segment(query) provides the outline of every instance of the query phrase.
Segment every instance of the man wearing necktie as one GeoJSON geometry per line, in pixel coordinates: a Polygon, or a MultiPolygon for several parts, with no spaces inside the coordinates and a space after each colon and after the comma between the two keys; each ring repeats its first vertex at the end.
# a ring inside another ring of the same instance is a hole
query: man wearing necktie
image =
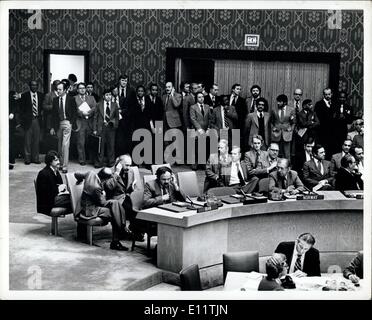
{"type": "Polygon", "coordinates": [[[335,176],[335,189],[340,191],[351,190],[364,190],[364,185],[363,181],[361,178],[361,174],[357,170],[357,163],[355,158],[350,154],[346,154],[341,160],[341,167],[335,176]]]}
{"type": "MultiPolygon", "coordinates": [[[[77,121],[76,119],[77,127],[77,144],[78,158],[80,165],[84,166],[86,163],[86,155],[85,144],[86,140],[93,130],[93,117],[96,107],[96,102],[94,97],[86,94],[86,84],[82,82],[77,85],[77,90],[78,94],[74,97],[77,107],[77,121]]],[[[90,160],[93,165],[93,161],[94,162],[92,150],[87,150],[89,155],[90,160]]]]}
{"type": "Polygon", "coordinates": [[[119,109],[118,105],[112,101],[111,89],[106,89],[103,94],[103,99],[98,105],[94,114],[93,127],[93,134],[101,137],[101,144],[98,156],[95,163],[95,167],[99,168],[105,165],[109,167],[113,167],[115,160],[115,132],[118,126],[119,116],[119,109]],[[104,152],[107,147],[107,153],[104,152]],[[104,160],[106,154],[106,163],[104,160]]]}
{"type": "Polygon", "coordinates": [[[280,152],[279,156],[285,158],[290,159],[291,155],[291,142],[293,137],[293,133],[296,121],[296,116],[294,108],[287,105],[288,99],[286,95],[282,94],[277,97],[277,110],[273,109],[271,113],[271,141],[278,143],[280,148],[280,152]]]}
{"type": "Polygon", "coordinates": [[[53,99],[52,119],[52,123],[50,131],[50,134],[53,135],[57,134],[58,138],[58,151],[60,155],[61,161],[62,173],[67,173],[69,160],[69,151],[70,143],[71,131],[76,129],[76,123],[77,109],[76,102],[74,96],[67,94],[68,84],[64,82],[60,82],[57,86],[58,97],[53,99]]]}
{"type": "Polygon", "coordinates": [[[207,104],[213,108],[217,107],[217,101],[219,97],[217,96],[218,94],[219,89],[217,84],[213,84],[210,89],[208,94],[206,96],[205,94],[204,100],[205,104],[207,104]]]}
{"type": "MultiPolygon", "coordinates": [[[[247,97],[246,102],[247,109],[249,113],[255,112],[257,107],[257,98],[258,100],[261,96],[261,87],[256,84],[254,84],[250,89],[251,96],[247,97]]],[[[265,109],[266,112],[269,109],[265,109]]]]}
{"type": "Polygon", "coordinates": [[[320,264],[319,251],[314,247],[315,239],[313,235],[309,233],[304,233],[299,235],[296,241],[283,242],[279,243],[279,244],[275,250],[275,253],[281,253],[286,256],[289,267],[288,274],[297,277],[303,277],[307,276],[311,277],[316,276],[321,276],[320,271],[320,264]]]}
{"type": "Polygon", "coordinates": [[[230,98],[230,105],[234,106],[236,110],[238,117],[237,127],[240,129],[241,142],[240,145],[243,146],[243,132],[247,113],[247,109],[245,101],[241,96],[240,98],[241,91],[242,89],[240,84],[236,83],[232,86],[230,98]]]}
{"type": "Polygon", "coordinates": [[[30,91],[26,92],[21,95],[20,104],[20,123],[25,132],[24,143],[24,148],[25,164],[27,165],[32,162],[40,165],[39,154],[40,132],[42,124],[42,104],[44,96],[43,94],[37,91],[38,86],[37,82],[33,80],[29,82],[30,91]]]}

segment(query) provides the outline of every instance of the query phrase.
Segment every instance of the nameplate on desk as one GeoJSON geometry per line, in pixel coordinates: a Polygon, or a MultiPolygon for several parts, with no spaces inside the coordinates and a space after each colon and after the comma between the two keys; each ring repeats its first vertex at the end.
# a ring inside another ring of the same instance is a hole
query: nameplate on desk
{"type": "Polygon", "coordinates": [[[298,195],[296,198],[296,200],[322,200],[324,199],[324,195],[318,194],[307,194],[309,195],[303,194],[305,195],[298,195]]]}
{"type": "Polygon", "coordinates": [[[217,205],[219,204],[212,204],[212,205],[199,208],[197,208],[197,213],[207,212],[208,211],[217,210],[219,206],[217,205]]]}
{"type": "Polygon", "coordinates": [[[260,197],[248,196],[244,198],[242,202],[243,202],[243,205],[253,204],[262,203],[266,203],[268,201],[267,197],[260,197]]]}

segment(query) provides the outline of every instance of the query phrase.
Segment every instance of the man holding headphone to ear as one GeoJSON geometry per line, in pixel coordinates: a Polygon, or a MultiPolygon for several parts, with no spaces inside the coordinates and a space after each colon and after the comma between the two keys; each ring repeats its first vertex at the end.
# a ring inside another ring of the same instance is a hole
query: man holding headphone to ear
{"type": "Polygon", "coordinates": [[[164,166],[157,169],[156,174],[156,179],[152,181],[146,182],[144,189],[144,201],[143,208],[155,207],[162,204],[169,203],[176,201],[185,201],[186,198],[184,194],[180,189],[178,185],[174,174],[170,168],[164,166]]]}

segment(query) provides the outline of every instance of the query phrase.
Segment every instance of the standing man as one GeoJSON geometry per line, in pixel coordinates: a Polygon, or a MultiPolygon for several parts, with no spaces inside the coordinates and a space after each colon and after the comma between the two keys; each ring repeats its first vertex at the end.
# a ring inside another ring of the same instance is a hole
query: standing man
{"type": "Polygon", "coordinates": [[[291,152],[291,143],[293,135],[293,132],[296,121],[296,117],[295,110],[287,105],[288,100],[286,95],[282,94],[277,97],[277,110],[273,109],[271,113],[271,141],[278,143],[280,148],[280,156],[290,160],[291,152]]]}
{"type": "Polygon", "coordinates": [[[269,145],[270,137],[270,114],[263,111],[267,109],[268,104],[266,99],[262,98],[259,98],[255,101],[256,111],[249,113],[245,122],[245,133],[244,135],[246,143],[246,150],[248,150],[253,141],[253,137],[256,135],[260,135],[263,141],[263,145],[262,146],[265,151],[269,145]]]}
{"type": "Polygon", "coordinates": [[[96,102],[97,103],[98,103],[100,99],[98,95],[94,90],[94,86],[93,82],[87,82],[86,87],[86,92],[87,96],[93,96],[96,102]]]}
{"type": "Polygon", "coordinates": [[[187,81],[182,81],[180,85],[180,89],[181,93],[183,99],[190,94],[190,83],[187,81]]]}
{"type": "Polygon", "coordinates": [[[119,108],[117,104],[112,102],[111,89],[105,89],[103,96],[103,100],[97,105],[96,110],[94,114],[93,125],[93,134],[101,137],[101,147],[95,166],[97,169],[103,166],[105,152],[105,148],[107,148],[107,154],[106,152],[108,167],[112,167],[115,162],[115,131],[118,127],[119,115],[119,108]]]}
{"type": "Polygon", "coordinates": [[[62,82],[57,85],[57,89],[58,97],[53,98],[52,118],[52,122],[50,132],[51,136],[57,134],[58,138],[58,152],[61,158],[62,168],[62,173],[67,173],[68,169],[69,156],[69,152],[71,132],[72,129],[76,129],[76,120],[77,108],[76,103],[74,97],[67,94],[68,86],[65,82],[62,82]]]}
{"type": "Polygon", "coordinates": [[[68,89],[68,95],[75,96],[77,93],[77,78],[75,74],[69,74],[68,76],[68,80],[70,85],[68,89]]]}
{"type": "Polygon", "coordinates": [[[319,136],[320,142],[324,147],[327,154],[327,159],[330,159],[331,155],[335,153],[333,145],[334,143],[333,139],[334,135],[333,129],[334,131],[333,107],[332,94],[332,90],[329,88],[325,88],[323,91],[323,99],[317,102],[314,109],[318,117],[320,123],[319,130],[319,136]]]}
{"type": "Polygon", "coordinates": [[[39,154],[40,132],[42,124],[42,104],[44,96],[42,93],[37,91],[38,85],[36,81],[32,79],[29,83],[30,91],[26,92],[21,95],[20,104],[20,123],[23,128],[25,132],[24,147],[25,160],[25,164],[28,165],[32,162],[40,165],[39,154]]]}
{"type": "Polygon", "coordinates": [[[288,103],[288,105],[294,108],[296,113],[296,114],[302,110],[302,104],[303,104],[301,99],[303,94],[301,89],[300,88],[296,88],[294,91],[293,96],[293,100],[288,103]]]}
{"type": "Polygon", "coordinates": [[[232,87],[231,91],[230,100],[230,106],[234,106],[238,115],[238,128],[240,129],[240,133],[241,137],[242,138],[244,130],[245,121],[247,113],[247,109],[246,106],[245,101],[241,96],[240,98],[241,89],[241,85],[237,83],[235,83],[232,87]]]}
{"type": "Polygon", "coordinates": [[[348,132],[348,127],[353,121],[353,115],[351,106],[347,102],[347,93],[344,91],[340,91],[339,94],[337,103],[334,104],[333,114],[334,130],[334,137],[335,135],[334,144],[339,145],[346,139],[348,132]]]}
{"type": "MultiPolygon", "coordinates": [[[[77,110],[77,117],[76,121],[77,127],[77,142],[78,158],[80,165],[84,166],[86,163],[85,142],[88,137],[92,132],[93,124],[93,118],[96,106],[96,99],[92,96],[86,95],[86,88],[85,83],[82,82],[77,85],[77,90],[78,94],[74,97],[76,102],[77,110]]],[[[93,156],[91,150],[87,150],[90,154],[90,159],[93,163],[93,156]]]]}
{"type": "Polygon", "coordinates": [[[209,92],[204,98],[205,103],[214,108],[217,107],[218,103],[217,99],[218,100],[219,99],[218,94],[219,89],[217,84],[213,84],[209,91],[209,92]]]}
{"type": "Polygon", "coordinates": [[[319,120],[316,113],[314,112],[312,102],[310,99],[305,99],[302,106],[302,110],[296,113],[297,117],[297,127],[296,134],[297,146],[303,145],[310,137],[316,140],[318,136],[319,120]]]}
{"type": "Polygon", "coordinates": [[[182,124],[181,119],[179,112],[179,109],[181,105],[182,99],[181,94],[177,93],[174,88],[172,82],[166,82],[166,94],[163,95],[162,99],[164,106],[164,130],[175,128],[180,128],[182,124]]]}
{"type": "MultiPolygon", "coordinates": [[[[257,99],[261,97],[261,87],[255,84],[250,89],[251,96],[246,99],[246,104],[248,112],[251,113],[256,111],[257,103],[257,99]]],[[[263,110],[266,111],[268,111],[268,109],[263,110]]]]}
{"type": "MultiPolygon", "coordinates": [[[[51,91],[45,94],[43,102],[43,124],[46,129],[48,126],[48,119],[51,115],[52,106],[53,102],[53,99],[58,96],[57,89],[57,85],[61,82],[58,80],[54,80],[51,86],[51,91]]],[[[44,142],[45,140],[45,135],[44,137],[44,142]]],[[[46,131],[45,134],[47,133],[46,131]]]]}
{"type": "Polygon", "coordinates": [[[196,83],[192,83],[191,86],[191,92],[183,98],[182,103],[183,123],[184,127],[184,131],[191,128],[192,127],[190,119],[190,107],[196,103],[197,103],[196,99],[196,95],[198,92],[198,84],[196,83]]]}

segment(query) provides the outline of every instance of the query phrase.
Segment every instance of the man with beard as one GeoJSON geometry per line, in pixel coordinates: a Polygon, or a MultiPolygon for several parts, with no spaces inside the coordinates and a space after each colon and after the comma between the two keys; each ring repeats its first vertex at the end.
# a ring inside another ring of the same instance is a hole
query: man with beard
{"type": "MultiPolygon", "coordinates": [[[[250,88],[251,96],[246,99],[246,103],[249,113],[255,112],[257,107],[257,99],[261,97],[261,87],[255,84],[250,88]]],[[[268,109],[263,110],[266,111],[268,111],[268,109]]]]}

